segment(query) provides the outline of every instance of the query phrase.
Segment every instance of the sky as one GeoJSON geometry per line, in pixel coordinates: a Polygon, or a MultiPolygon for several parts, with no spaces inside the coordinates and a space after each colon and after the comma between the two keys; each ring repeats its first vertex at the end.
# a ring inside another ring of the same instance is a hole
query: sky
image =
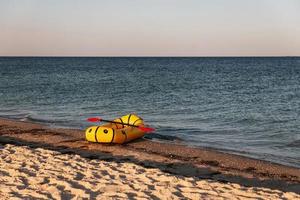
{"type": "Polygon", "coordinates": [[[21,0],[0,0],[0,56],[300,56],[300,0],[21,0]]]}

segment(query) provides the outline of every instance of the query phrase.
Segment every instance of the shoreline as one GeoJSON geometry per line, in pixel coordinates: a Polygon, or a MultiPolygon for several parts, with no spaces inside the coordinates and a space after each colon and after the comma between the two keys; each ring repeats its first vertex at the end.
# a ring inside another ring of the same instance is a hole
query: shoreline
{"type": "Polygon", "coordinates": [[[28,146],[32,148],[40,148],[58,151],[64,154],[75,154],[91,160],[98,159],[106,161],[129,162],[148,168],[155,168],[167,173],[188,177],[194,177],[207,179],[225,183],[230,183],[239,184],[248,187],[263,187],[280,190],[286,192],[294,192],[300,194],[300,169],[293,167],[283,165],[232,154],[221,152],[215,150],[203,148],[195,148],[186,146],[156,142],[143,139],[140,139],[124,145],[105,145],[87,142],[84,138],[84,131],[70,129],[50,128],[44,125],[30,122],[24,122],[8,119],[0,118],[0,145],[11,144],[19,146],[28,146]]]}
{"type": "MultiPolygon", "coordinates": [[[[222,153],[234,156],[242,157],[246,159],[251,159],[260,161],[277,165],[279,165],[293,168],[300,169],[300,167],[290,164],[285,164],[282,162],[277,162],[269,160],[265,160],[255,157],[256,156],[247,155],[237,152],[232,152],[232,150],[228,149],[218,148],[206,146],[201,146],[191,145],[187,143],[179,138],[178,139],[174,139],[175,141],[168,139],[158,139],[161,135],[160,134],[157,140],[156,138],[157,136],[153,138],[151,136],[147,136],[147,133],[142,140],[148,141],[152,143],[157,143],[161,144],[178,146],[182,148],[193,149],[198,149],[207,151],[214,152],[222,153]]],[[[75,132],[81,131],[83,135],[85,134],[85,130],[70,127],[66,126],[55,126],[48,122],[38,121],[25,120],[25,121],[19,119],[0,116],[0,121],[2,120],[6,120],[23,123],[30,124],[40,125],[46,129],[59,130],[66,130],[70,131],[72,130],[77,131],[75,132]]],[[[124,147],[127,144],[123,144],[124,147]]],[[[162,136],[165,137],[169,137],[167,136],[162,136]]],[[[1,126],[1,121],[0,124],[1,126]]],[[[84,140],[84,135],[83,138],[84,140]]]]}

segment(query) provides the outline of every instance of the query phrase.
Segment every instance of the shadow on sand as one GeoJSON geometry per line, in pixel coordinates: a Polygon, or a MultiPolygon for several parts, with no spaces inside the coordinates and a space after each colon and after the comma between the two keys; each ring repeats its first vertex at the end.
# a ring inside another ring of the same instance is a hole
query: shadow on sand
{"type": "MultiPolygon", "coordinates": [[[[204,167],[198,167],[190,163],[186,163],[168,162],[169,163],[158,162],[151,160],[140,160],[132,156],[116,156],[109,152],[105,152],[101,151],[84,149],[89,146],[89,142],[79,148],[71,148],[67,146],[63,145],[59,146],[55,145],[47,144],[39,142],[30,142],[12,137],[6,136],[0,136],[0,144],[4,145],[7,144],[11,144],[19,146],[28,146],[32,148],[42,148],[57,151],[63,154],[76,154],[88,159],[96,159],[121,163],[130,162],[135,164],[140,165],[146,168],[157,168],[164,172],[166,172],[177,176],[194,177],[201,179],[208,179],[217,181],[225,183],[236,183],[244,186],[251,187],[263,187],[272,189],[276,189],[287,192],[291,192],[300,193],[300,183],[289,183],[285,181],[281,180],[272,180],[274,179],[261,180],[257,178],[248,178],[237,175],[232,175],[221,173],[221,172],[204,167]]],[[[68,142],[72,142],[74,140],[68,140],[68,142]]],[[[79,140],[75,139],[74,142],[79,140]]],[[[137,144],[139,141],[136,141],[137,144]]]]}

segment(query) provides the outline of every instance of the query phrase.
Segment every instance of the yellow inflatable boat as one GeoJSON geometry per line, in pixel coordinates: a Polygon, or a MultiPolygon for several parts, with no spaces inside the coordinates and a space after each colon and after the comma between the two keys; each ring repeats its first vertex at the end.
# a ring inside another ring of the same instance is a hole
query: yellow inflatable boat
{"type": "Polygon", "coordinates": [[[122,144],[144,136],[145,132],[140,129],[136,127],[125,125],[124,124],[129,124],[132,125],[142,127],[144,126],[144,122],[143,119],[133,114],[129,114],[127,115],[117,119],[113,120],[114,122],[123,123],[125,123],[123,124],[112,123],[108,123],[100,126],[92,126],[86,129],[85,136],[86,134],[86,140],[91,142],[106,143],[111,143],[122,144]]]}

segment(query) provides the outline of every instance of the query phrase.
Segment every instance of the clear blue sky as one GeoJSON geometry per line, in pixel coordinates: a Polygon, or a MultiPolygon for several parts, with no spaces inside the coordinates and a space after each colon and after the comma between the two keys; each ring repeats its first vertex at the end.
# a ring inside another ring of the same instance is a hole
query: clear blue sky
{"type": "Polygon", "coordinates": [[[50,56],[249,56],[253,55],[262,56],[267,55],[300,56],[300,0],[168,0],[39,0],[0,0],[0,55],[41,56],[45,55],[50,56]]]}

